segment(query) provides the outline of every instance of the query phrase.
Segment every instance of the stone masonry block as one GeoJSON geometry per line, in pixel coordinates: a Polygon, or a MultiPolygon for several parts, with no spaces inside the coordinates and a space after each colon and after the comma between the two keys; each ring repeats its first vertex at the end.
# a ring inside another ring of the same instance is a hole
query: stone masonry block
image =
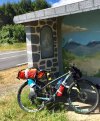
{"type": "Polygon", "coordinates": [[[59,6],[61,7],[56,7],[55,10],[56,14],[66,13],[65,12],[65,6],[59,6]]]}
{"type": "Polygon", "coordinates": [[[47,23],[43,20],[41,20],[39,21],[40,25],[45,25],[47,23]]]}
{"type": "Polygon", "coordinates": [[[51,67],[52,65],[52,61],[51,60],[47,60],[47,67],[51,67]]]}
{"type": "Polygon", "coordinates": [[[72,4],[66,5],[66,12],[69,12],[78,11],[79,9],[78,3],[74,3],[72,4]]]}
{"type": "Polygon", "coordinates": [[[32,45],[32,52],[37,52],[38,50],[38,46],[36,45],[32,45]]]}
{"type": "Polygon", "coordinates": [[[59,66],[58,65],[58,63],[53,63],[53,67],[59,66]]]}
{"type": "Polygon", "coordinates": [[[30,25],[34,26],[38,26],[38,21],[32,21],[34,22],[30,22],[30,25]]]}
{"type": "Polygon", "coordinates": [[[53,22],[51,21],[47,21],[47,24],[51,26],[52,26],[53,22]]]}
{"type": "Polygon", "coordinates": [[[39,44],[39,36],[38,35],[34,35],[32,34],[31,36],[31,40],[32,44],[39,44]]]}
{"type": "Polygon", "coordinates": [[[100,0],[94,0],[94,6],[99,6],[100,4],[100,0]]]}
{"type": "Polygon", "coordinates": [[[33,62],[33,68],[38,68],[38,64],[34,64],[33,62]]]}
{"type": "Polygon", "coordinates": [[[40,65],[44,65],[45,64],[45,60],[42,60],[40,63],[40,65]]]}
{"type": "Polygon", "coordinates": [[[43,17],[45,15],[43,10],[38,10],[40,11],[36,11],[35,14],[37,18],[43,17]]]}
{"type": "Polygon", "coordinates": [[[86,1],[79,2],[80,9],[84,9],[93,7],[93,0],[84,0],[86,1]]]}
{"type": "Polygon", "coordinates": [[[35,33],[35,27],[31,27],[31,33],[35,33]]]}
{"type": "Polygon", "coordinates": [[[51,71],[55,72],[57,69],[53,67],[52,69],[51,67],[51,71]]]}
{"type": "Polygon", "coordinates": [[[55,12],[54,8],[50,9],[52,8],[49,8],[44,10],[45,12],[45,16],[49,16],[55,14],[55,12]]]}
{"type": "Polygon", "coordinates": [[[25,30],[26,34],[29,33],[31,33],[31,27],[25,27],[25,30]]]}
{"type": "Polygon", "coordinates": [[[36,32],[39,33],[40,31],[40,27],[36,27],[36,32]]]}
{"type": "Polygon", "coordinates": [[[33,62],[39,62],[40,58],[40,54],[38,53],[33,53],[32,56],[33,58],[33,62]]]}
{"type": "Polygon", "coordinates": [[[45,66],[41,66],[38,68],[45,70],[45,66]]]}

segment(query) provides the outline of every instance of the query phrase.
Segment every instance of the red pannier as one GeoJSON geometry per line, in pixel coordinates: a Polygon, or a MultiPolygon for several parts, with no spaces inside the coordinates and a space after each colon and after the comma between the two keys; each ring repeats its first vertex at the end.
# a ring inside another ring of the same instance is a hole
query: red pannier
{"type": "Polygon", "coordinates": [[[37,78],[40,79],[44,77],[45,75],[46,77],[46,75],[45,71],[39,71],[37,75],[37,78]]]}
{"type": "Polygon", "coordinates": [[[30,79],[28,78],[33,79],[35,78],[37,73],[37,69],[33,68],[35,69],[26,69],[19,71],[18,76],[17,78],[20,79],[30,79]]]}

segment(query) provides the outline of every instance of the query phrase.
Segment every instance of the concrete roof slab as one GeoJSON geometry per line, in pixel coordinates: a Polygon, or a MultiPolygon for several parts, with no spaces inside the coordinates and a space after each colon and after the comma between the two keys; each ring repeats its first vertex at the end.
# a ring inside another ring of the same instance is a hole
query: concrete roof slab
{"type": "Polygon", "coordinates": [[[35,18],[35,13],[33,12],[29,13],[26,14],[27,19],[31,19],[35,18]]]}
{"type": "Polygon", "coordinates": [[[66,5],[66,12],[78,11],[79,10],[79,6],[78,3],[74,3],[72,4],[66,5]]]}
{"type": "Polygon", "coordinates": [[[42,10],[38,10],[40,11],[35,11],[34,13],[37,19],[38,18],[46,16],[45,15],[44,11],[42,10]]]}
{"type": "Polygon", "coordinates": [[[50,8],[37,11],[24,14],[17,16],[15,16],[13,20],[14,20],[15,23],[24,23],[34,21],[45,19],[56,17],[67,15],[72,14],[83,12],[88,11],[99,9],[100,9],[100,0],[86,0],[82,1],[74,3],[61,6],[57,7],[50,8]]]}
{"type": "Polygon", "coordinates": [[[61,14],[66,12],[66,10],[65,6],[62,6],[55,8],[55,13],[57,14],[61,14]]]}
{"type": "Polygon", "coordinates": [[[80,9],[85,9],[93,7],[93,0],[86,0],[88,1],[83,1],[79,3],[80,9]]]}
{"type": "Polygon", "coordinates": [[[96,6],[100,5],[100,0],[94,0],[94,6],[96,6]]]}

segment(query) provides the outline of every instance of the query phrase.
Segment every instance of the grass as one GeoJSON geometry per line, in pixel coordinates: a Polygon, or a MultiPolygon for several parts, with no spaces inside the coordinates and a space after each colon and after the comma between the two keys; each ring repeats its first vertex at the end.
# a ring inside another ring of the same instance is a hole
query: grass
{"type": "Polygon", "coordinates": [[[0,44],[0,51],[4,51],[15,50],[22,50],[26,49],[26,43],[20,43],[8,44],[4,43],[6,44],[0,44]]]}
{"type": "Polygon", "coordinates": [[[35,113],[27,113],[20,109],[18,105],[16,100],[16,96],[15,94],[11,94],[11,95],[4,97],[3,96],[0,100],[0,121],[68,121],[67,117],[66,112],[65,112],[62,110],[60,110],[56,112],[49,112],[49,111],[45,109],[39,112],[35,113]]]}

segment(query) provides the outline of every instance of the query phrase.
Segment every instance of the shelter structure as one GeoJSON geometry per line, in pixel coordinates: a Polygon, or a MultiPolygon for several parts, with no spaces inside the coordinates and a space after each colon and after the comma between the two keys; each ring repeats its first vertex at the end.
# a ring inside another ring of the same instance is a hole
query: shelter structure
{"type": "Polygon", "coordinates": [[[61,6],[52,8],[45,9],[20,15],[14,17],[14,22],[17,24],[23,24],[25,25],[26,35],[27,51],[28,59],[28,66],[31,67],[38,67],[44,69],[50,70],[54,73],[62,72],[63,70],[63,65],[72,61],[78,65],[79,65],[83,72],[89,75],[99,75],[100,73],[100,21],[100,0],[85,0],[83,1],[74,3],[61,6]]]}

